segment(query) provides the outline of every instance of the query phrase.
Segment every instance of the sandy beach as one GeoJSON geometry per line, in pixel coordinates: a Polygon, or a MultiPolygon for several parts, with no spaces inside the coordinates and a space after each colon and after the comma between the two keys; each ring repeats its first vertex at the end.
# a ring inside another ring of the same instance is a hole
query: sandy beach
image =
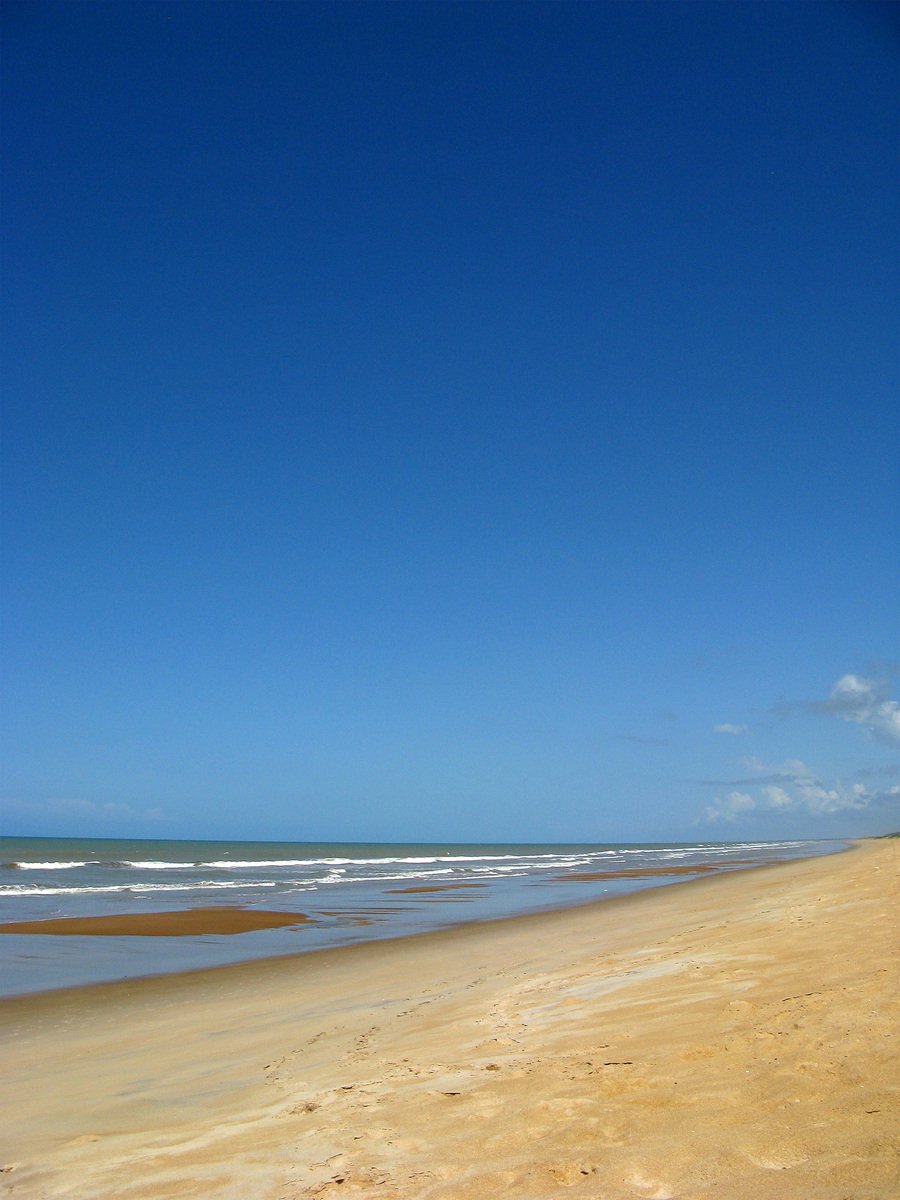
{"type": "Polygon", "coordinates": [[[898,1190],[897,879],[900,841],[864,842],[846,853],[689,881],[583,907],[214,970],[94,986],[0,1001],[3,1060],[0,1194],[18,1197],[232,1197],[236,1200],[291,1200],[295,1197],[461,1198],[665,1198],[882,1200],[898,1190]]]}

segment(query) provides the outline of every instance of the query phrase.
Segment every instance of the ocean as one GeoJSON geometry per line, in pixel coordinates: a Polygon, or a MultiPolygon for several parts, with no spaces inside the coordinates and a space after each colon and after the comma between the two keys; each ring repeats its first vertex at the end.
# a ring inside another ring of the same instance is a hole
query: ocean
{"type": "Polygon", "coordinates": [[[14,932],[0,937],[0,995],[12,995],[123,978],[185,970],[423,932],[451,925],[573,905],[707,873],[835,852],[845,847],[843,842],[804,841],[637,844],[395,844],[15,838],[0,838],[0,923],[51,919],[165,912],[220,906],[305,914],[305,924],[236,934],[165,937],[53,935],[14,932]]]}

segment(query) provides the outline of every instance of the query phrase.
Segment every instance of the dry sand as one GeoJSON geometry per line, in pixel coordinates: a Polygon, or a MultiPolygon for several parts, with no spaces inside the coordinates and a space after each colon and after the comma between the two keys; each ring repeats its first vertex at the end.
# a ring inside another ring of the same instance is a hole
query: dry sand
{"type": "Polygon", "coordinates": [[[897,871],[900,842],[868,842],[842,855],[705,878],[571,910],[212,971],[92,987],[0,1002],[3,1119],[0,1193],[20,1197],[134,1198],[205,1197],[263,1200],[342,1196],[400,1200],[711,1198],[718,1200],[882,1200],[898,1194],[897,871]]]}

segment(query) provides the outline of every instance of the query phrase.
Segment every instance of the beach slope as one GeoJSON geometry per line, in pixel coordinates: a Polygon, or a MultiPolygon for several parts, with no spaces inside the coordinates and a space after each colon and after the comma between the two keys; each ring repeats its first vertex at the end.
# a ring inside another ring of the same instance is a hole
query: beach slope
{"type": "Polygon", "coordinates": [[[576,909],[185,975],[123,982],[0,1002],[2,1141],[0,1194],[18,1197],[143,1198],[209,1197],[260,1200],[347,1196],[393,1200],[618,1198],[883,1200],[898,1189],[897,953],[898,841],[864,842],[847,853],[682,883],[576,909]]]}

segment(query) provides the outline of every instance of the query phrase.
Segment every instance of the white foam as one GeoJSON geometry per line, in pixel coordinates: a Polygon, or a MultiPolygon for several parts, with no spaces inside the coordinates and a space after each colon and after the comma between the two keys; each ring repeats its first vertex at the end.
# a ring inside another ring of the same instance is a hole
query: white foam
{"type": "Polygon", "coordinates": [[[530,870],[563,870],[593,865],[591,859],[583,859],[582,860],[536,864],[528,863],[518,863],[507,866],[497,866],[483,873],[490,875],[517,872],[526,873],[530,870]]]}
{"type": "Polygon", "coordinates": [[[14,862],[7,864],[10,867],[21,870],[56,870],[71,869],[88,865],[86,861],[57,861],[55,862],[14,862]]]}
{"type": "Polygon", "coordinates": [[[452,868],[447,868],[430,871],[414,871],[388,874],[370,875],[347,878],[343,876],[327,876],[310,882],[325,883],[364,883],[403,880],[414,881],[420,879],[425,879],[456,874],[452,868]]]}
{"type": "Polygon", "coordinates": [[[100,865],[141,870],[189,869],[204,865],[190,862],[143,860],[135,861],[123,860],[119,862],[112,862],[100,865]]]}
{"type": "Polygon", "coordinates": [[[218,869],[276,868],[308,866],[318,864],[317,860],[284,859],[286,860],[217,860],[193,864],[199,867],[218,869]]]}
{"type": "Polygon", "coordinates": [[[70,888],[60,887],[34,887],[27,885],[8,887],[0,887],[0,896],[29,897],[33,896],[72,895],[78,896],[92,894],[161,892],[177,892],[201,890],[273,888],[279,885],[274,881],[198,881],[184,884],[168,883],[138,883],[70,888]]]}
{"type": "MultiPolygon", "coordinates": [[[[581,862],[618,854],[616,850],[593,851],[572,851],[510,854],[401,856],[388,856],[368,858],[339,857],[295,859],[181,861],[173,860],[99,860],[24,862],[15,862],[7,865],[22,870],[65,870],[83,867],[97,867],[127,870],[174,871],[197,870],[245,870],[314,867],[346,867],[424,865],[444,863],[468,864],[512,862],[538,866],[544,861],[551,865],[576,861],[581,862]]],[[[647,851],[625,851],[643,853],[647,851]]]]}
{"type": "MultiPolygon", "coordinates": [[[[439,863],[473,863],[503,861],[518,861],[529,862],[542,859],[563,859],[571,857],[583,857],[585,852],[580,852],[576,855],[564,853],[480,855],[387,856],[372,858],[335,857],[301,860],[218,860],[193,864],[170,864],[174,866],[189,865],[225,869],[263,867],[304,866],[350,866],[413,865],[423,865],[439,863]]],[[[603,851],[604,855],[616,851],[603,851]]]]}

